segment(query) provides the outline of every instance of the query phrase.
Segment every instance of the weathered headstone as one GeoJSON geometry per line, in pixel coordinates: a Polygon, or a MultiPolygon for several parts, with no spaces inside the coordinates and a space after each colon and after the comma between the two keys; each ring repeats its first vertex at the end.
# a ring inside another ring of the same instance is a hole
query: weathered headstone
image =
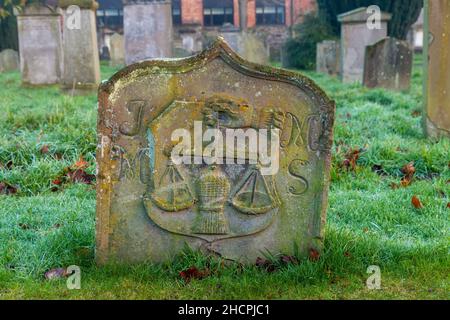
{"type": "Polygon", "coordinates": [[[410,86],[412,67],[413,54],[410,45],[407,41],[403,41],[393,38],[386,38],[373,45],[366,47],[363,84],[370,88],[374,88],[379,87],[394,90],[408,90],[410,86]]]}
{"type": "Polygon", "coordinates": [[[172,19],[171,2],[167,0],[124,0],[124,29],[125,51],[125,59],[127,65],[140,61],[155,58],[165,58],[172,57],[173,49],[173,40],[172,19]]]}
{"type": "Polygon", "coordinates": [[[340,45],[339,41],[331,40],[326,40],[317,44],[316,61],[316,71],[320,73],[324,73],[330,75],[338,75],[340,71],[340,45]]]}
{"type": "Polygon", "coordinates": [[[80,90],[96,90],[100,81],[100,70],[99,53],[97,41],[96,20],[96,9],[99,5],[93,0],[59,0],[59,5],[64,11],[63,41],[64,61],[63,75],[61,81],[63,89],[80,90]]]}
{"type": "Polygon", "coordinates": [[[263,252],[293,254],[297,247],[301,254],[307,254],[311,249],[320,250],[323,242],[330,166],[330,154],[335,105],[314,82],[300,74],[270,67],[258,67],[242,60],[219,38],[210,48],[196,56],[183,59],[150,60],[127,67],[102,84],[99,93],[98,138],[97,161],[98,165],[97,198],[97,259],[101,264],[110,261],[134,262],[143,261],[167,261],[182,250],[185,245],[230,259],[253,263],[263,252]],[[205,156],[211,140],[201,134],[216,128],[215,142],[225,132],[240,132],[254,142],[258,133],[259,145],[257,153],[244,141],[226,142],[226,153],[221,153],[223,145],[218,142],[215,154],[220,161],[212,165],[205,156]],[[174,151],[179,145],[180,140],[172,135],[182,132],[194,138],[182,139],[189,144],[178,153],[174,151]],[[173,152],[188,161],[179,163],[173,160],[173,152]],[[269,150],[271,162],[261,152],[265,144],[269,150]],[[268,137],[269,143],[262,142],[264,137],[268,137]],[[267,173],[269,164],[274,169],[267,173]]]}
{"type": "Polygon", "coordinates": [[[263,41],[250,31],[243,31],[236,27],[231,24],[227,23],[219,30],[220,34],[230,46],[230,47],[245,59],[251,62],[262,64],[267,64],[269,61],[269,55],[268,50],[265,45],[263,41]]]}
{"type": "Polygon", "coordinates": [[[203,38],[201,32],[201,25],[183,25],[179,28],[179,32],[181,39],[181,48],[185,53],[185,55],[191,55],[200,52],[203,48],[203,38]]]}
{"type": "Polygon", "coordinates": [[[60,12],[51,7],[35,3],[25,7],[17,16],[19,45],[20,63],[22,82],[29,85],[39,85],[54,84],[59,82],[61,77],[62,61],[61,26],[61,16],[60,12]]]}
{"type": "Polygon", "coordinates": [[[425,28],[425,35],[429,36],[425,38],[424,45],[424,74],[425,78],[424,87],[424,100],[425,104],[424,119],[424,125],[425,131],[428,136],[433,138],[446,137],[450,137],[450,0],[436,0],[430,1],[426,0],[424,8],[425,28]]]}
{"type": "Polygon", "coordinates": [[[125,63],[125,56],[124,37],[118,33],[114,33],[110,38],[110,54],[111,58],[110,63],[111,66],[117,66],[124,65],[125,63]]]}
{"type": "Polygon", "coordinates": [[[391,17],[391,14],[381,12],[379,26],[371,25],[372,13],[368,13],[367,8],[362,7],[340,15],[338,17],[339,22],[341,22],[341,72],[342,80],[347,83],[354,82],[362,83],[363,79],[364,59],[366,46],[372,45],[387,36],[387,24],[391,17]]]}
{"type": "Polygon", "coordinates": [[[19,56],[17,51],[10,49],[6,49],[0,52],[0,72],[4,72],[15,71],[19,69],[20,67],[19,60],[19,56]]]}

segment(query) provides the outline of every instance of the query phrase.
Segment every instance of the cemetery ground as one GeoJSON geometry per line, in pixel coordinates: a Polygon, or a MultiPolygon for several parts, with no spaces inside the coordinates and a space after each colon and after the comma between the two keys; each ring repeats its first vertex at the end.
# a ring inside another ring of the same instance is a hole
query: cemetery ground
{"type": "MultiPolygon", "coordinates": [[[[308,73],[337,102],[337,112],[325,246],[322,253],[310,252],[309,257],[276,257],[261,251],[261,262],[252,266],[230,265],[187,249],[171,263],[159,265],[143,264],[132,266],[110,265],[98,268],[94,263],[95,231],[95,188],[96,94],[80,97],[61,94],[58,87],[38,88],[21,88],[19,73],[0,74],[0,132],[0,299],[28,298],[63,299],[272,299],[372,299],[448,299],[450,290],[449,232],[450,228],[450,144],[449,140],[431,141],[423,138],[421,126],[422,91],[421,56],[416,56],[411,91],[404,93],[365,89],[359,85],[345,85],[328,76],[308,73]],[[81,267],[81,290],[68,290],[65,279],[46,280],[44,274],[49,270],[76,264],[81,267]],[[381,290],[370,290],[366,287],[367,267],[375,264],[381,268],[381,290]]],[[[117,70],[102,65],[102,78],[106,79],[117,70]]]]}

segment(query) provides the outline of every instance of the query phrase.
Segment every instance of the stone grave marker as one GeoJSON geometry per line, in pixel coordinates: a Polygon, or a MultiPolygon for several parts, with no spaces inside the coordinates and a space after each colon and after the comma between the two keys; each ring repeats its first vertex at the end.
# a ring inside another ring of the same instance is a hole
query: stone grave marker
{"type": "Polygon", "coordinates": [[[173,47],[173,40],[172,19],[171,2],[164,0],[124,0],[124,30],[125,52],[125,59],[127,65],[140,61],[155,58],[167,58],[172,57],[173,47]]]}
{"type": "Polygon", "coordinates": [[[62,61],[61,26],[61,13],[52,7],[34,3],[26,6],[17,16],[19,45],[20,65],[22,79],[22,83],[28,85],[41,85],[54,84],[59,82],[61,77],[62,61]]]}
{"type": "Polygon", "coordinates": [[[316,61],[316,71],[320,73],[331,75],[338,75],[340,71],[340,45],[339,41],[331,40],[325,40],[317,44],[316,61]]]}
{"type": "Polygon", "coordinates": [[[117,33],[114,33],[110,38],[110,65],[113,66],[120,66],[125,64],[125,55],[124,40],[123,36],[117,33]]]}
{"type": "Polygon", "coordinates": [[[403,41],[393,38],[388,37],[371,46],[367,46],[366,49],[364,71],[364,79],[363,84],[370,88],[374,88],[379,87],[397,91],[408,90],[410,86],[412,67],[413,54],[410,45],[407,41],[403,41]]]}
{"type": "Polygon", "coordinates": [[[341,74],[343,82],[348,83],[356,82],[362,84],[363,78],[365,46],[372,45],[387,36],[387,26],[388,22],[391,18],[391,14],[381,12],[380,28],[375,28],[369,29],[367,22],[372,14],[367,12],[367,8],[363,7],[338,15],[338,20],[341,24],[341,74]]]}
{"type": "Polygon", "coordinates": [[[424,117],[424,125],[425,131],[428,136],[433,138],[446,137],[450,137],[450,33],[450,0],[434,0],[432,1],[425,1],[424,11],[425,25],[424,23],[426,37],[424,43],[424,75],[425,79],[424,92],[424,100],[425,104],[424,117]]]}
{"type": "Polygon", "coordinates": [[[231,48],[248,61],[261,64],[267,64],[269,61],[269,57],[268,50],[265,45],[263,41],[256,35],[250,31],[247,30],[243,31],[228,22],[221,27],[219,31],[220,35],[224,38],[231,48]]]}
{"type": "Polygon", "coordinates": [[[10,49],[6,49],[0,52],[0,72],[6,72],[15,71],[19,69],[20,68],[19,59],[19,55],[17,51],[10,49]]]}
{"type": "Polygon", "coordinates": [[[109,261],[133,262],[146,261],[160,262],[170,260],[187,245],[224,258],[251,263],[265,252],[292,254],[298,249],[301,254],[307,254],[311,249],[320,250],[323,243],[329,181],[330,161],[335,105],[313,81],[297,73],[253,64],[238,57],[220,37],[207,49],[196,56],[183,59],[149,60],[127,67],[102,84],[99,91],[98,135],[97,164],[97,259],[100,264],[109,261]],[[210,153],[212,140],[207,133],[215,128],[215,151],[210,153]],[[182,157],[183,161],[178,162],[173,159],[173,153],[182,157]],[[181,139],[175,135],[181,132],[189,138],[181,139]],[[227,142],[223,136],[230,133],[232,138],[227,142]],[[257,135],[258,149],[252,149],[257,135]]]}
{"type": "Polygon", "coordinates": [[[99,53],[97,41],[96,20],[96,10],[99,4],[93,0],[59,0],[59,5],[64,11],[63,41],[64,61],[63,76],[61,81],[63,89],[72,90],[96,90],[100,81],[100,70],[99,53]],[[79,6],[79,11],[75,6],[79,6]],[[75,20],[79,18],[79,23],[75,20]]]}

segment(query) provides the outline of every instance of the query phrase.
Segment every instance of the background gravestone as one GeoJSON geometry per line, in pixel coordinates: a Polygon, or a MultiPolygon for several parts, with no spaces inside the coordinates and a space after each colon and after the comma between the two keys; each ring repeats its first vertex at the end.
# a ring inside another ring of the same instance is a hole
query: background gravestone
{"type": "Polygon", "coordinates": [[[269,64],[269,55],[268,50],[265,45],[263,41],[256,35],[250,31],[247,30],[243,31],[236,27],[231,24],[227,23],[220,30],[220,34],[230,46],[234,50],[245,59],[251,62],[262,64],[269,64]]]}
{"type": "Polygon", "coordinates": [[[173,40],[172,19],[171,2],[166,0],[124,0],[124,28],[125,50],[125,59],[127,65],[143,60],[155,58],[172,57],[173,47],[173,40]]]}
{"type": "Polygon", "coordinates": [[[339,41],[331,40],[326,40],[317,44],[316,61],[316,71],[320,73],[331,75],[338,75],[340,71],[340,45],[339,41]]]}
{"type": "Polygon", "coordinates": [[[179,49],[184,53],[183,56],[187,56],[192,55],[199,52],[203,49],[203,37],[201,31],[201,25],[183,25],[179,27],[179,33],[181,40],[181,45],[179,49]]]}
{"type": "Polygon", "coordinates": [[[61,14],[52,7],[40,5],[35,3],[25,7],[21,13],[17,16],[19,44],[20,64],[22,79],[23,84],[38,85],[54,84],[59,82],[61,77],[62,61],[61,26],[61,14]]]}
{"type": "Polygon", "coordinates": [[[82,90],[97,89],[100,79],[100,70],[99,53],[97,41],[96,20],[95,11],[99,4],[92,0],[59,0],[60,7],[64,9],[65,16],[63,30],[64,69],[63,67],[62,85],[64,89],[80,89],[82,90]],[[67,9],[72,5],[76,5],[80,7],[79,17],[80,19],[79,28],[72,24],[70,20],[73,13],[69,13],[67,9]]]}
{"type": "Polygon", "coordinates": [[[427,135],[434,138],[445,137],[450,137],[450,33],[450,0],[434,0],[425,2],[424,12],[425,22],[425,35],[428,35],[424,42],[424,73],[425,77],[424,96],[425,105],[424,118],[424,126],[427,135]]]}
{"type": "Polygon", "coordinates": [[[364,85],[370,88],[374,88],[379,87],[394,90],[408,90],[410,86],[412,67],[413,54],[410,45],[407,41],[403,41],[393,38],[386,38],[371,46],[367,46],[366,49],[364,71],[364,85]]]}
{"type": "Polygon", "coordinates": [[[120,66],[125,64],[125,55],[124,40],[123,36],[117,33],[114,33],[110,38],[110,59],[111,57],[110,64],[112,66],[120,66]]]}
{"type": "Polygon", "coordinates": [[[346,83],[357,82],[362,84],[363,80],[365,46],[372,45],[387,36],[387,24],[391,17],[391,14],[385,13],[381,13],[381,29],[369,29],[367,25],[368,19],[371,15],[366,12],[367,8],[363,7],[363,8],[356,9],[338,16],[338,21],[341,22],[341,56],[342,80],[346,83]]]}
{"type": "Polygon", "coordinates": [[[14,50],[10,49],[6,49],[0,52],[0,72],[4,72],[15,71],[19,69],[20,68],[19,61],[19,57],[18,53],[14,50]]]}
{"type": "Polygon", "coordinates": [[[127,67],[102,84],[99,93],[98,135],[97,164],[97,260],[101,263],[117,259],[122,262],[167,261],[182,250],[185,245],[230,259],[253,263],[262,251],[277,253],[294,254],[295,250],[305,255],[312,249],[318,250],[322,247],[329,181],[331,144],[335,105],[313,81],[297,73],[265,66],[260,67],[242,60],[219,38],[211,47],[197,56],[184,59],[147,61],[127,67]],[[174,129],[184,129],[193,134],[194,121],[202,121],[204,128],[230,128],[279,129],[279,171],[274,175],[262,175],[261,167],[245,163],[208,166],[204,164],[176,165],[170,160],[171,136],[174,129]]]}

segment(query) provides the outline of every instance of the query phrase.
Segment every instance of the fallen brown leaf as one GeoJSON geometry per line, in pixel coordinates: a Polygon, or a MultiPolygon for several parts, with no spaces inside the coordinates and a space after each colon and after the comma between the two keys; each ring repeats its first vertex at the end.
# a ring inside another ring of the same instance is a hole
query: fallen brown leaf
{"type": "Polygon", "coordinates": [[[419,198],[415,195],[414,195],[411,200],[412,205],[417,209],[419,209],[423,208],[423,206],[419,198]]]}
{"type": "Polygon", "coordinates": [[[297,258],[293,256],[283,255],[280,257],[280,261],[285,264],[292,264],[297,265],[298,263],[298,262],[297,258]]]}
{"type": "Polygon", "coordinates": [[[318,261],[320,258],[320,254],[316,249],[312,248],[309,251],[309,260],[312,261],[318,261]]]}
{"type": "Polygon", "coordinates": [[[273,263],[266,259],[259,257],[257,257],[255,264],[258,268],[260,268],[264,269],[268,272],[274,272],[276,269],[275,265],[273,263]]]}
{"type": "Polygon", "coordinates": [[[49,146],[47,145],[43,145],[40,150],[41,154],[47,154],[49,151],[49,146]]]}
{"type": "Polygon", "coordinates": [[[447,208],[450,209],[450,202],[447,203],[447,208]]]}
{"type": "Polygon", "coordinates": [[[10,184],[6,182],[0,182],[0,194],[9,195],[16,194],[18,191],[17,187],[13,186],[10,184]]]}
{"type": "Polygon", "coordinates": [[[359,159],[360,155],[361,149],[351,149],[346,153],[345,158],[341,166],[347,170],[350,170],[355,171],[357,167],[357,160],[359,159]]]}
{"type": "Polygon", "coordinates": [[[84,169],[88,167],[89,166],[88,162],[84,160],[83,156],[80,156],[79,160],[74,163],[73,168],[76,169],[84,169]]]}
{"type": "Polygon", "coordinates": [[[78,169],[74,171],[70,170],[67,173],[67,178],[71,181],[77,183],[92,184],[92,183],[95,179],[95,175],[89,174],[85,171],[81,169],[78,169]]]}
{"type": "Polygon", "coordinates": [[[66,269],[64,268],[56,268],[48,271],[44,273],[45,279],[50,280],[59,279],[67,276],[68,275],[66,269]]]}
{"type": "Polygon", "coordinates": [[[209,269],[206,269],[200,270],[193,266],[187,269],[180,272],[179,274],[180,276],[186,283],[192,280],[192,279],[196,279],[199,280],[204,278],[210,275],[210,273],[209,269]]]}

